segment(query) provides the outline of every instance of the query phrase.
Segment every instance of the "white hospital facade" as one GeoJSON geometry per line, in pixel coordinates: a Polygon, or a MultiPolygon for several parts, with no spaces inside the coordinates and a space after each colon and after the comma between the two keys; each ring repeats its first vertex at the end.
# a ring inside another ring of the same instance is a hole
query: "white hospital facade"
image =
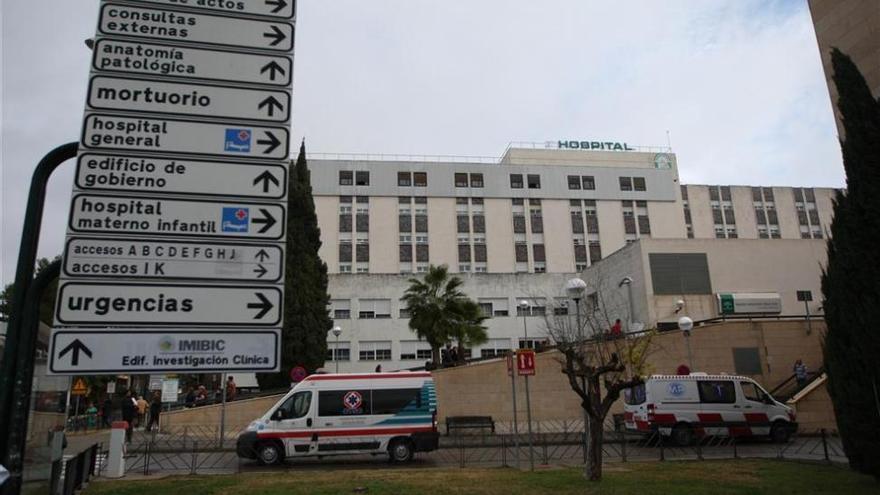
{"type": "MultiPolygon", "coordinates": [[[[623,143],[563,140],[535,145],[511,145],[500,159],[489,160],[342,155],[309,155],[314,200],[323,243],[320,254],[330,270],[331,316],[342,331],[338,339],[329,335],[330,356],[324,367],[333,368],[338,358],[340,371],[368,371],[380,364],[386,370],[422,366],[430,356],[429,348],[409,331],[406,310],[399,301],[410,277],[442,263],[465,279],[464,290],[494,318],[488,320],[489,342],[472,350],[474,356],[488,357],[544,337],[542,315],[565,301],[565,281],[575,276],[593,276],[596,264],[634,242],[644,257],[644,267],[609,260],[606,265],[637,280],[637,314],[632,319],[652,326],[673,317],[656,308],[656,300],[703,300],[723,291],[779,293],[784,314],[804,312],[793,295],[797,289],[811,289],[818,300],[819,263],[824,262],[824,238],[831,223],[833,188],[680,185],[676,156],[667,150],[645,149],[623,143]],[[672,254],[683,252],[706,254],[706,282],[672,295],[649,258],[649,250],[672,254]],[[525,311],[529,342],[523,342],[523,317],[517,317],[517,301],[524,299],[532,306],[525,311]],[[795,265],[750,263],[749,257],[762,256],[769,260],[781,255],[795,265]],[[718,271],[720,257],[727,257],[736,269],[718,271]],[[790,275],[792,265],[808,278],[793,282],[790,275]]],[[[693,318],[716,316],[711,305],[694,303],[693,318]]]]}

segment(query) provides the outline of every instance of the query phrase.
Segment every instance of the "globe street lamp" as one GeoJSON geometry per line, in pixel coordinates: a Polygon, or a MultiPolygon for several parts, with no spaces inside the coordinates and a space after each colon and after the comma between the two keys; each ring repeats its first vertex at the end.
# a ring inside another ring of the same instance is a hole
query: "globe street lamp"
{"type": "Polygon", "coordinates": [[[342,327],[336,326],[331,330],[336,339],[336,344],[334,350],[333,356],[335,363],[335,371],[338,375],[339,371],[339,361],[338,357],[339,345],[339,338],[342,332],[342,327]]]}
{"type": "Polygon", "coordinates": [[[694,325],[693,321],[690,317],[684,316],[678,319],[678,327],[682,330],[686,345],[689,365],[691,371],[695,370],[694,369],[693,364],[692,353],[690,344],[689,339],[694,325]]]}
{"type": "MultiPolygon", "coordinates": [[[[583,347],[583,333],[579,303],[586,288],[586,284],[581,278],[574,278],[567,281],[566,286],[566,291],[570,298],[574,300],[576,307],[576,320],[578,344],[583,347]]],[[[587,465],[588,445],[588,438],[587,434],[589,422],[589,416],[586,408],[582,408],[583,412],[584,431],[583,438],[583,451],[585,466],[587,465]]],[[[585,394],[587,391],[585,376],[582,376],[582,387],[585,394]]],[[[582,347],[580,350],[583,351],[582,347]]]]}

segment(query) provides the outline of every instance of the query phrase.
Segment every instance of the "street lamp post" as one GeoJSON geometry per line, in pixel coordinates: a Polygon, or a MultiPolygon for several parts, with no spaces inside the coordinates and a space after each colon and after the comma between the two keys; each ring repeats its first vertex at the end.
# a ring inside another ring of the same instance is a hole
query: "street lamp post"
{"type": "Polygon", "coordinates": [[[342,332],[341,327],[335,326],[332,330],[332,332],[335,337],[336,341],[333,356],[335,363],[335,371],[337,375],[339,372],[339,361],[338,357],[339,345],[339,338],[342,332]]]}
{"type": "Polygon", "coordinates": [[[684,316],[678,319],[678,327],[682,330],[685,340],[688,358],[688,364],[692,373],[694,370],[693,361],[691,347],[689,340],[691,332],[693,328],[693,321],[690,317],[684,316]]]}
{"type": "MultiPolygon", "coordinates": [[[[574,300],[576,307],[576,323],[577,327],[576,331],[578,341],[579,351],[583,353],[584,339],[583,330],[579,306],[580,301],[586,288],[586,284],[581,278],[573,278],[568,281],[566,285],[566,290],[569,296],[574,300]]],[[[587,469],[588,447],[588,437],[589,415],[586,408],[582,408],[583,412],[584,434],[583,432],[583,454],[585,469],[587,469]]],[[[586,377],[582,375],[582,388],[585,394],[587,393],[586,381],[586,377]]]]}
{"type": "MultiPolygon", "coordinates": [[[[529,375],[524,375],[527,413],[528,438],[529,442],[529,452],[530,470],[534,471],[534,463],[533,440],[531,418],[529,379],[529,375]]],[[[528,341],[526,311],[529,307],[529,303],[525,300],[521,300],[518,306],[522,309],[524,330],[524,340],[528,341]]]]}

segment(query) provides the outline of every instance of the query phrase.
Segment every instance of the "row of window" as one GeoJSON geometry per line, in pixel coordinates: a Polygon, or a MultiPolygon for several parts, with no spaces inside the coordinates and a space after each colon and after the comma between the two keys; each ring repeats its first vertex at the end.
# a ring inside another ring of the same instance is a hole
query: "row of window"
{"type": "MultiPolygon", "coordinates": [[[[358,349],[357,356],[359,361],[392,361],[392,341],[361,341],[357,343],[358,349]]],[[[432,359],[432,353],[429,343],[422,341],[412,340],[408,341],[400,341],[400,347],[398,359],[402,361],[424,361],[432,359]]],[[[480,358],[491,358],[505,356],[512,348],[511,340],[506,338],[490,339],[479,347],[480,358]]],[[[326,360],[331,361],[352,361],[351,341],[341,341],[337,342],[329,340],[326,360]]],[[[539,349],[548,345],[548,338],[531,338],[529,339],[518,339],[518,348],[539,349]]],[[[464,358],[471,359],[473,349],[464,349],[464,358]]]]}
{"type": "MultiPolygon", "coordinates": [[[[357,319],[392,319],[392,299],[358,299],[357,319]]],[[[502,317],[510,315],[510,302],[508,298],[500,297],[496,298],[482,297],[477,300],[486,317],[502,317]]],[[[526,300],[530,303],[528,307],[523,307],[516,305],[516,316],[542,316],[546,314],[547,306],[546,300],[542,298],[532,298],[520,297],[516,301],[526,300]]],[[[335,320],[353,319],[351,299],[332,299],[330,306],[330,316],[335,320]]],[[[553,312],[557,315],[568,315],[568,308],[566,300],[560,299],[554,302],[553,312]]],[[[398,314],[400,319],[410,318],[409,309],[401,306],[398,314]]]]}
{"type": "MultiPolygon", "coordinates": [[[[339,186],[370,186],[370,171],[361,171],[339,170],[339,186]]],[[[510,188],[515,189],[541,189],[541,174],[510,174],[510,188]]],[[[397,186],[402,187],[427,187],[427,172],[397,172],[397,186]]],[[[459,188],[484,188],[484,177],[482,173],[454,173],[454,187],[459,188]]],[[[594,176],[587,176],[567,175],[568,190],[596,190],[596,184],[594,176]]],[[[619,177],[619,186],[621,191],[646,191],[646,182],[644,177],[619,177]]]]}

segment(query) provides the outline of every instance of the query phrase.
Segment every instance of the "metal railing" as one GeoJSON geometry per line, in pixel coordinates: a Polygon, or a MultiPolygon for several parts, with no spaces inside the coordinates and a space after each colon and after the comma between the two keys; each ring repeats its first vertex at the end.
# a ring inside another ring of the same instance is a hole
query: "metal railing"
{"type": "Polygon", "coordinates": [[[93,476],[100,476],[106,455],[101,444],[97,443],[78,453],[54,462],[52,466],[52,473],[50,478],[49,491],[50,495],[72,495],[83,489],[93,476]]]}

